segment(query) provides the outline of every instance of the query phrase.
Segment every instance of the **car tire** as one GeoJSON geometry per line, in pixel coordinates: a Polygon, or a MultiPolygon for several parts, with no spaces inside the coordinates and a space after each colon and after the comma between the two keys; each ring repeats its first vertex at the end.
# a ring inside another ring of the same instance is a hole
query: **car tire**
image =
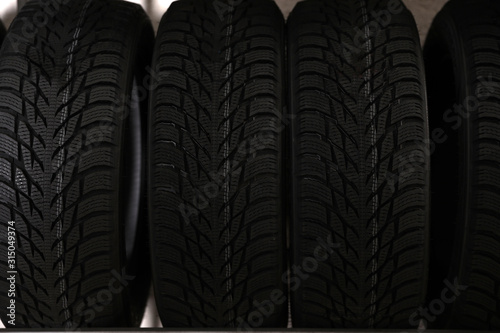
{"type": "Polygon", "coordinates": [[[201,0],[181,0],[173,3],[160,23],[153,63],[157,79],[151,93],[150,138],[150,210],[153,277],[157,306],[164,327],[284,327],[287,319],[285,242],[282,172],[282,110],[284,101],[284,22],[281,12],[272,0],[206,2],[201,0]]]}
{"type": "Polygon", "coordinates": [[[290,283],[293,327],[306,328],[403,328],[411,326],[409,319],[425,299],[428,255],[429,174],[428,131],[424,70],[418,33],[413,17],[399,0],[378,1],[348,0],[310,0],[298,3],[288,19],[289,74],[291,115],[292,201],[291,242],[292,262],[290,283]]]}
{"type": "Polygon", "coordinates": [[[0,294],[1,318],[6,327],[25,328],[64,328],[72,330],[82,327],[115,327],[138,326],[142,317],[150,283],[147,218],[144,214],[146,170],[145,134],[148,87],[143,85],[152,54],[154,35],[151,23],[140,6],[122,1],[75,0],[68,3],[29,1],[15,18],[0,52],[0,199],[0,294]],[[15,302],[15,322],[5,309],[15,302]]]}
{"type": "Polygon", "coordinates": [[[446,4],[433,21],[424,48],[429,100],[429,112],[431,131],[438,134],[431,142],[435,148],[431,163],[433,192],[432,201],[432,253],[429,301],[440,300],[446,295],[445,307],[439,314],[426,319],[430,327],[439,328],[482,330],[500,328],[500,209],[498,205],[500,198],[500,117],[498,111],[500,91],[500,47],[497,42],[500,37],[500,3],[488,1],[452,0],[446,4]]]}

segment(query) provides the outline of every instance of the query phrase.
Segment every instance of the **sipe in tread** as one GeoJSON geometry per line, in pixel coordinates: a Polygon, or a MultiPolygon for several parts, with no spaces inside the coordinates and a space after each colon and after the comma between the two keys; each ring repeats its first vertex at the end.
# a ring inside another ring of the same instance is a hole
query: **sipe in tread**
{"type": "Polygon", "coordinates": [[[430,123],[432,132],[442,133],[435,141],[436,150],[432,157],[432,253],[429,301],[442,298],[443,292],[447,292],[448,301],[445,306],[444,312],[432,317],[428,324],[434,328],[485,330],[500,329],[500,211],[498,203],[500,199],[500,120],[498,111],[500,91],[500,25],[500,4],[493,1],[453,0],[446,4],[433,22],[424,48],[428,85],[430,123]],[[449,283],[461,286],[450,292],[449,283]]]}
{"type": "Polygon", "coordinates": [[[134,80],[141,83],[151,56],[154,36],[151,24],[140,6],[120,1],[75,0],[62,6],[60,1],[28,1],[14,21],[0,51],[0,234],[0,318],[7,327],[26,328],[65,328],[71,330],[81,327],[134,326],[140,324],[148,291],[148,253],[145,238],[148,234],[144,220],[137,226],[139,217],[143,220],[141,197],[145,170],[144,135],[146,99],[132,98],[139,89],[132,89],[134,80]],[[10,268],[7,232],[10,220],[15,222],[15,264],[10,268]],[[15,270],[15,294],[10,294],[11,285],[5,272],[15,270]],[[15,323],[5,310],[13,299],[16,303],[15,323]]]}
{"type": "Polygon", "coordinates": [[[292,264],[290,284],[293,326],[307,328],[403,328],[411,326],[408,319],[424,301],[427,275],[427,244],[429,181],[428,131],[424,74],[419,38],[413,17],[400,1],[309,0],[297,4],[288,21],[290,104],[293,119],[291,131],[292,181],[293,185],[291,238],[292,264]]]}
{"type": "Polygon", "coordinates": [[[181,0],[173,3],[161,21],[154,56],[154,64],[158,79],[151,95],[150,140],[150,214],[155,293],[160,316],[164,327],[284,327],[287,320],[285,246],[282,195],[282,125],[284,54],[284,20],[274,1],[262,0],[229,2],[221,1],[181,0]]]}

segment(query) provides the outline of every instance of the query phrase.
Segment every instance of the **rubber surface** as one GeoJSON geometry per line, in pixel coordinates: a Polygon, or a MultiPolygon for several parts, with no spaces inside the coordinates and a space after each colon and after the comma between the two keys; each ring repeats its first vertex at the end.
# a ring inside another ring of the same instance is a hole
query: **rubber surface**
{"type": "Polygon", "coordinates": [[[451,0],[439,13],[431,26],[424,50],[428,81],[429,107],[431,130],[442,133],[434,140],[435,152],[432,156],[433,205],[431,287],[429,302],[435,299],[441,300],[446,292],[446,301],[442,310],[427,317],[430,327],[461,329],[500,329],[500,207],[500,116],[498,111],[500,100],[500,25],[500,4],[493,1],[481,1],[451,0]],[[449,283],[461,288],[450,288],[449,283]]]}
{"type": "Polygon", "coordinates": [[[292,257],[291,280],[292,319],[294,327],[323,328],[402,328],[411,326],[410,318],[424,300],[426,290],[428,238],[429,182],[428,127],[424,74],[419,38],[413,17],[400,1],[310,0],[298,3],[288,20],[290,103],[292,115],[292,257]]]}
{"type": "Polygon", "coordinates": [[[161,21],[153,61],[158,79],[151,98],[150,139],[150,213],[155,292],[159,313],[164,327],[270,327],[286,325],[287,308],[285,287],[286,275],[281,173],[282,165],[281,120],[283,103],[284,51],[284,20],[277,6],[270,0],[236,1],[233,7],[222,1],[181,0],[173,3],[161,21]]]}
{"type": "Polygon", "coordinates": [[[141,86],[152,54],[154,34],[150,21],[140,6],[121,1],[73,0],[70,5],[55,1],[29,1],[14,20],[0,52],[0,284],[0,317],[6,326],[19,328],[62,327],[73,330],[79,327],[136,326],[141,320],[149,287],[147,235],[147,222],[141,211],[145,173],[144,129],[148,87],[141,86]],[[10,245],[15,249],[15,260],[7,262],[7,250],[10,245]],[[13,310],[4,310],[15,301],[15,322],[8,316],[13,310]],[[6,279],[7,271],[14,271],[15,284],[6,279]],[[137,83],[133,92],[134,78],[137,83]]]}

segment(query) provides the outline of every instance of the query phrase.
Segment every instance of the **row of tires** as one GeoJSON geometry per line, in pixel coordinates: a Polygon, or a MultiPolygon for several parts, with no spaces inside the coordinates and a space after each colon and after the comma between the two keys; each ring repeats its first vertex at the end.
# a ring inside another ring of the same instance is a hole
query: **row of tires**
{"type": "Polygon", "coordinates": [[[8,327],[113,327],[139,326],[152,280],[158,309],[164,327],[229,327],[246,330],[259,327],[287,327],[290,304],[293,328],[405,328],[414,327],[500,329],[500,3],[486,0],[451,0],[435,18],[422,52],[414,18],[399,0],[307,0],[298,4],[286,23],[276,4],[271,0],[233,1],[180,0],[173,3],[162,19],[156,39],[150,21],[140,6],[120,0],[28,1],[7,31],[0,53],[0,305],[2,322],[8,327]]]}

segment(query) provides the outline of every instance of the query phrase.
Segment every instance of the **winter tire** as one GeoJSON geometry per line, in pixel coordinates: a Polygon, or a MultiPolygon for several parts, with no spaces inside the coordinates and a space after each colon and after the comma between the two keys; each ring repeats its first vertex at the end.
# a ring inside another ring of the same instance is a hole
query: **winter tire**
{"type": "Polygon", "coordinates": [[[366,1],[362,0],[311,0],[298,3],[288,20],[289,75],[292,121],[291,135],[292,181],[292,260],[290,283],[293,327],[344,328],[402,328],[410,326],[409,318],[424,301],[426,288],[429,179],[428,128],[423,62],[417,29],[411,14],[399,0],[366,1]]]}
{"type": "Polygon", "coordinates": [[[148,291],[148,264],[147,223],[142,211],[145,188],[145,130],[148,85],[142,86],[152,53],[154,36],[151,24],[141,7],[124,1],[74,0],[70,1],[31,1],[26,4],[13,22],[0,53],[0,229],[0,295],[1,319],[9,327],[14,327],[8,308],[15,301],[15,327],[62,327],[73,330],[79,327],[136,326],[140,323],[148,291]]]}
{"type": "Polygon", "coordinates": [[[285,326],[287,317],[285,247],[282,195],[282,125],[284,58],[284,22],[281,12],[272,0],[242,1],[221,1],[181,0],[173,3],[161,21],[153,59],[157,79],[151,97],[150,136],[150,214],[154,285],[159,313],[164,327],[266,327],[285,326]]]}
{"type": "Polygon", "coordinates": [[[483,330],[500,328],[500,116],[499,112],[500,94],[500,25],[500,3],[492,1],[451,0],[434,19],[425,44],[424,53],[428,81],[429,107],[431,133],[437,133],[430,138],[435,151],[432,155],[431,176],[433,189],[432,204],[432,243],[431,280],[429,300],[442,299],[443,292],[447,295],[444,309],[428,325],[438,328],[483,330]]]}

